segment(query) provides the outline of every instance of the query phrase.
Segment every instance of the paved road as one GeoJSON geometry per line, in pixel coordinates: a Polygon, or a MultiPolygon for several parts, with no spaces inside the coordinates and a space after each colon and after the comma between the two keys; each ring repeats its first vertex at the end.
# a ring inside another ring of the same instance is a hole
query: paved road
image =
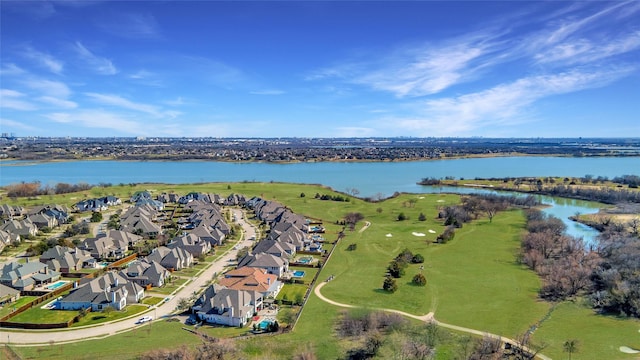
{"type": "MultiPolygon", "coordinates": [[[[137,327],[149,325],[139,325],[134,323],[144,314],[138,314],[133,317],[124,320],[107,323],[97,326],[92,326],[54,331],[14,331],[3,328],[0,334],[0,345],[8,342],[12,345],[31,346],[49,344],[52,339],[57,344],[74,342],[94,338],[103,338],[122,332],[131,330],[137,327]]],[[[256,229],[244,219],[243,212],[239,209],[232,209],[238,222],[243,227],[243,236],[236,246],[230,249],[210,266],[192,278],[192,280],[178,289],[171,295],[169,300],[150,308],[144,315],[151,316],[155,319],[174,315],[178,303],[181,298],[189,298],[193,292],[197,292],[206,287],[215,274],[220,274],[231,260],[235,259],[238,250],[246,246],[251,247],[253,243],[250,239],[256,236],[256,229]]]]}

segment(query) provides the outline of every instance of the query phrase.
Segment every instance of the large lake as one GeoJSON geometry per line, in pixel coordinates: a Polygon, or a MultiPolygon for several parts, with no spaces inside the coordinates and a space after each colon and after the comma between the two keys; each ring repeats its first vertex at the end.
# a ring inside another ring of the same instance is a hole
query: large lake
{"type": "MultiPolygon", "coordinates": [[[[335,162],[280,164],[262,163],[239,163],[196,161],[81,161],[38,163],[0,161],[0,186],[25,181],[39,181],[43,184],[54,184],[60,182],[74,183],[85,182],[90,184],[107,183],[186,183],[209,182],[270,181],[321,184],[329,186],[341,192],[353,187],[359,190],[359,196],[390,195],[396,191],[415,193],[443,191],[442,189],[425,187],[415,184],[424,177],[443,178],[448,176],[467,179],[496,177],[549,176],[580,177],[587,175],[614,177],[624,174],[640,174],[640,157],[609,158],[511,157],[486,158],[404,162],[363,162],[351,163],[335,162]]],[[[576,212],[588,213],[597,211],[597,204],[575,201],[567,201],[544,197],[543,202],[554,205],[548,212],[565,220],[569,227],[569,234],[591,238],[596,234],[593,230],[565,219],[576,212]]],[[[448,189],[460,193],[460,189],[448,189]]]]}

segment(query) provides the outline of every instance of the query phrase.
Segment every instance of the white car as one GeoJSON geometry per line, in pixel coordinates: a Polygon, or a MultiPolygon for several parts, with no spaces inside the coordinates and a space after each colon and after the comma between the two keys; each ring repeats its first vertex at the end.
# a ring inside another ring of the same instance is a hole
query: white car
{"type": "Polygon", "coordinates": [[[141,324],[152,321],[154,319],[150,316],[144,316],[136,321],[136,324],[141,324]]]}

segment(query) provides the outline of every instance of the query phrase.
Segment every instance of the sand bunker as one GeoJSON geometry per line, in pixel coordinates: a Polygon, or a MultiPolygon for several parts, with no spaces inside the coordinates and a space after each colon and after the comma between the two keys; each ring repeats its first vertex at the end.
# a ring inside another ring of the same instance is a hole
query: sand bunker
{"type": "Polygon", "coordinates": [[[390,238],[390,237],[394,236],[390,233],[385,235],[387,236],[386,237],[390,238]]]}
{"type": "Polygon", "coordinates": [[[632,348],[625,346],[621,346],[619,349],[621,352],[629,354],[636,354],[640,353],[640,350],[636,350],[632,348]]]}
{"type": "Polygon", "coordinates": [[[424,196],[420,196],[420,197],[417,198],[419,199],[424,199],[425,197],[424,196]]]}
{"type": "Polygon", "coordinates": [[[412,235],[420,237],[426,236],[427,235],[423,233],[413,232],[412,231],[412,235]]]}
{"type": "Polygon", "coordinates": [[[444,200],[437,200],[438,203],[446,202],[444,200]]]}
{"type": "Polygon", "coordinates": [[[432,234],[435,234],[437,232],[431,229],[429,229],[428,232],[432,234]]]}

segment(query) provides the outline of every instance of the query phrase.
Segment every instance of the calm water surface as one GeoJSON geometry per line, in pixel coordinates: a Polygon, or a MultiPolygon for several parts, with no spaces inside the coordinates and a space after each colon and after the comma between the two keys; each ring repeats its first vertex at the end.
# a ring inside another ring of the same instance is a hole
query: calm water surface
{"type": "MultiPolygon", "coordinates": [[[[23,181],[39,181],[43,184],[55,184],[59,182],[74,183],[85,182],[90,184],[107,183],[140,183],[144,182],[165,183],[228,182],[244,181],[309,183],[327,185],[338,191],[355,188],[360,191],[360,196],[389,195],[396,191],[415,193],[443,191],[439,188],[432,189],[415,184],[424,177],[442,178],[448,176],[467,179],[496,177],[547,176],[580,177],[587,175],[614,177],[624,174],[640,174],[640,157],[611,158],[500,157],[489,158],[402,162],[380,162],[346,163],[337,162],[284,164],[193,161],[80,161],[45,163],[16,162],[0,161],[0,186],[23,181]]],[[[598,210],[598,204],[576,201],[558,204],[558,198],[546,198],[542,201],[553,206],[545,211],[565,220],[571,234],[591,238],[597,233],[587,227],[569,221],[565,218],[576,213],[592,213],[598,210]]],[[[452,187],[451,192],[471,191],[452,187]]]]}

